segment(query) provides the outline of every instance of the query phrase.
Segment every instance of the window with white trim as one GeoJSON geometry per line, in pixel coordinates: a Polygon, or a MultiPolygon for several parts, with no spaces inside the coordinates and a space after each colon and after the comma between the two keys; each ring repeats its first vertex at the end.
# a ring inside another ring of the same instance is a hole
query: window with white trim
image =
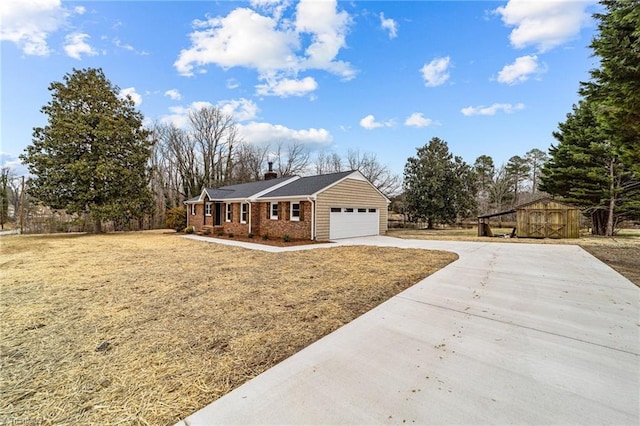
{"type": "Polygon", "coordinates": [[[207,216],[211,216],[212,214],[212,203],[205,203],[205,215],[207,216]]]}
{"type": "Polygon", "coordinates": [[[241,206],[241,223],[247,223],[248,219],[248,210],[249,204],[247,203],[242,203],[241,206]]]}
{"type": "Polygon", "coordinates": [[[290,204],[290,220],[293,221],[300,221],[301,208],[301,204],[292,202],[290,204]]]}
{"type": "Polygon", "coordinates": [[[232,204],[230,203],[226,203],[226,222],[231,222],[232,220],[232,204]]]}
{"type": "Polygon", "coordinates": [[[270,205],[270,219],[275,220],[279,219],[278,218],[278,203],[276,202],[271,202],[270,205]]]}
{"type": "Polygon", "coordinates": [[[196,204],[191,204],[191,214],[192,216],[196,215],[196,204]]]}

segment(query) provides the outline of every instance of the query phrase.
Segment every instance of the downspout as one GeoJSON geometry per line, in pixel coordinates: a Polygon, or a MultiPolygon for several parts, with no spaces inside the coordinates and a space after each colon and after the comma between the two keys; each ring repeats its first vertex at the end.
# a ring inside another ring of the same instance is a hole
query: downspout
{"type": "Polygon", "coordinates": [[[315,200],[310,197],[307,197],[307,199],[311,204],[311,240],[315,240],[316,236],[315,223],[315,200]]]}
{"type": "Polygon", "coordinates": [[[251,200],[245,200],[247,201],[249,206],[248,209],[248,233],[251,234],[252,232],[252,221],[251,223],[252,215],[252,205],[251,200]]]}

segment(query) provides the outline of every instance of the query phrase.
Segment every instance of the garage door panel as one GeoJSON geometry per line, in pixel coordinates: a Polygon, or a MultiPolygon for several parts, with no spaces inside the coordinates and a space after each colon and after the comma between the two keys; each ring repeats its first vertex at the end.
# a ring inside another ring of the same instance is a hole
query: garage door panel
{"type": "Polygon", "coordinates": [[[379,209],[357,207],[351,208],[337,208],[333,207],[330,213],[330,239],[335,239],[375,235],[379,235],[379,209]]]}

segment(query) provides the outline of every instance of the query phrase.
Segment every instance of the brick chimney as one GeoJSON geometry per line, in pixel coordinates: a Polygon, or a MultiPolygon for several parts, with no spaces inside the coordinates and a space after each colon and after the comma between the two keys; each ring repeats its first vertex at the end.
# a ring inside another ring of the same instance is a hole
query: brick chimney
{"type": "Polygon", "coordinates": [[[277,173],[273,171],[273,162],[269,161],[271,162],[268,162],[268,168],[269,166],[268,172],[266,172],[264,176],[264,180],[268,180],[277,178],[277,173]]]}

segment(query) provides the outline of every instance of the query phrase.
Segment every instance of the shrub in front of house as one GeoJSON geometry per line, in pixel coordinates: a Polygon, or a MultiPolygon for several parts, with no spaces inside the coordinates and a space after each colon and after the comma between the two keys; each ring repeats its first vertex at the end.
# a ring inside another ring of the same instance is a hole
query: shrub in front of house
{"type": "Polygon", "coordinates": [[[187,226],[184,230],[185,233],[188,234],[193,234],[195,231],[195,227],[193,226],[187,226]]]}
{"type": "Polygon", "coordinates": [[[234,234],[233,232],[229,232],[228,235],[229,238],[234,238],[234,234]]]}
{"type": "Polygon", "coordinates": [[[185,229],[187,225],[186,213],[186,209],[183,207],[175,207],[166,211],[165,222],[165,227],[173,229],[179,232],[185,229]]]}
{"type": "Polygon", "coordinates": [[[253,239],[254,238],[254,234],[250,232],[249,234],[248,232],[248,237],[249,239],[253,239]]]}
{"type": "Polygon", "coordinates": [[[267,234],[263,234],[262,237],[263,240],[269,240],[269,235],[267,234]]]}
{"type": "Polygon", "coordinates": [[[286,234],[282,237],[284,242],[289,242],[291,241],[291,237],[287,234],[286,234]]]}

